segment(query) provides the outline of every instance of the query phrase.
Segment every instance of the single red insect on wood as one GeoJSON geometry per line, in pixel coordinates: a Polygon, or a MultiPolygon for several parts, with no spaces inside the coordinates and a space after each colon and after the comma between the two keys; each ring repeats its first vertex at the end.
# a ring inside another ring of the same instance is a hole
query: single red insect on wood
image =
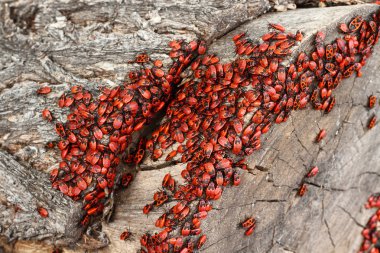
{"type": "Polygon", "coordinates": [[[347,25],[348,24],[342,23],[339,25],[339,29],[344,33],[350,33],[350,31],[347,25]]]}
{"type": "Polygon", "coordinates": [[[235,43],[245,36],[247,34],[244,32],[239,34],[238,34],[233,37],[233,40],[235,43]]]}
{"type": "Polygon", "coordinates": [[[241,226],[244,228],[248,228],[254,225],[255,225],[256,221],[253,217],[249,217],[251,218],[247,218],[246,220],[241,223],[241,226]]]}
{"type": "Polygon", "coordinates": [[[48,109],[44,109],[42,112],[42,115],[43,119],[44,119],[50,122],[53,120],[53,117],[51,113],[48,109]]]}
{"type": "Polygon", "coordinates": [[[159,217],[156,221],[155,226],[159,228],[163,228],[165,224],[166,218],[166,213],[165,213],[159,217]]]}
{"type": "Polygon", "coordinates": [[[315,176],[319,171],[318,167],[316,166],[314,167],[310,170],[306,176],[306,177],[310,178],[315,176]]]}
{"type": "Polygon", "coordinates": [[[198,48],[198,54],[201,55],[205,54],[207,49],[206,44],[206,42],[202,40],[203,41],[200,41],[198,48]]]}
{"type": "Polygon", "coordinates": [[[47,86],[45,86],[40,88],[37,90],[37,92],[38,94],[45,95],[50,93],[51,92],[51,88],[47,86]]]}
{"type": "Polygon", "coordinates": [[[125,173],[127,174],[123,174],[121,180],[121,184],[124,188],[128,187],[130,183],[133,179],[133,175],[130,173],[125,173]]]}
{"type": "Polygon", "coordinates": [[[315,40],[317,44],[318,44],[322,43],[325,39],[326,36],[325,33],[321,32],[322,31],[318,31],[316,35],[316,36],[315,40]]]}
{"type": "Polygon", "coordinates": [[[355,17],[350,23],[349,26],[348,26],[351,32],[354,32],[358,30],[359,29],[363,22],[363,18],[360,16],[355,17]]]}
{"type": "Polygon", "coordinates": [[[285,28],[281,25],[279,24],[269,23],[269,27],[273,28],[282,32],[285,32],[285,28]]]}
{"type": "Polygon", "coordinates": [[[38,207],[37,210],[41,217],[45,218],[49,216],[49,214],[47,210],[48,209],[46,209],[42,207],[38,207]]]}
{"type": "Polygon", "coordinates": [[[56,124],[55,128],[57,133],[59,136],[64,137],[66,135],[64,127],[62,123],[56,123],[56,124]]]}
{"type": "Polygon", "coordinates": [[[377,98],[375,97],[377,96],[372,95],[370,97],[369,95],[368,102],[368,106],[369,108],[373,108],[375,106],[377,98]]]}
{"type": "Polygon", "coordinates": [[[132,233],[127,230],[126,230],[120,234],[120,240],[126,240],[130,238],[132,234],[132,233]]]}
{"type": "Polygon", "coordinates": [[[316,142],[320,142],[326,135],[326,130],[325,129],[321,129],[316,138],[316,142]]]}
{"type": "Polygon", "coordinates": [[[144,214],[148,214],[153,208],[153,204],[146,204],[148,205],[144,206],[143,211],[144,214]]]}
{"type": "Polygon", "coordinates": [[[191,226],[189,222],[186,222],[182,228],[181,232],[182,236],[186,236],[190,235],[191,230],[191,226]]]}
{"type": "Polygon", "coordinates": [[[145,53],[141,53],[143,54],[139,54],[135,56],[135,60],[131,62],[140,63],[146,63],[150,61],[150,59],[148,55],[145,53]]]}
{"type": "Polygon", "coordinates": [[[207,239],[206,235],[202,235],[199,239],[197,245],[197,249],[199,249],[203,246],[207,239]]]}
{"type": "Polygon", "coordinates": [[[300,187],[298,191],[298,195],[301,197],[304,196],[305,192],[306,194],[307,188],[307,186],[304,182],[300,187]]]}
{"type": "Polygon", "coordinates": [[[371,129],[375,126],[377,118],[374,114],[370,119],[367,126],[369,130],[370,129],[371,129]]]}
{"type": "Polygon", "coordinates": [[[245,233],[246,236],[250,236],[252,233],[253,235],[253,233],[255,229],[256,225],[255,224],[253,225],[246,230],[245,233]]]}
{"type": "Polygon", "coordinates": [[[303,33],[302,32],[298,30],[296,33],[296,41],[300,41],[299,42],[303,40],[303,33]]]}

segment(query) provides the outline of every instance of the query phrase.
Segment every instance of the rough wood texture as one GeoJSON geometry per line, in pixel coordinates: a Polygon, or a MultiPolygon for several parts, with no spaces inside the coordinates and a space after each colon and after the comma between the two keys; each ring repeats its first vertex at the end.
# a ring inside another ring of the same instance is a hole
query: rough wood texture
{"type": "Polygon", "coordinates": [[[2,234],[12,241],[32,238],[36,240],[42,240],[54,236],[56,244],[71,242],[73,243],[79,239],[82,231],[76,228],[76,224],[80,222],[81,214],[81,204],[73,202],[70,198],[57,193],[54,189],[45,187],[50,183],[46,174],[35,170],[31,170],[22,166],[7,153],[0,152],[0,218],[1,222],[0,226],[0,230],[2,234]],[[38,206],[47,209],[50,215],[46,218],[42,218],[37,211],[38,206]]]}
{"type": "Polygon", "coordinates": [[[159,57],[168,59],[168,41],[177,38],[191,39],[197,37],[202,37],[210,41],[214,38],[219,37],[235,27],[267,11],[270,7],[268,0],[230,1],[169,1],[165,0],[157,1],[74,1],[43,1],[39,0],[31,1],[19,1],[0,4],[0,30],[2,34],[0,37],[2,57],[0,65],[3,70],[0,79],[3,86],[26,80],[46,81],[58,83],[71,82],[90,83],[85,78],[101,78],[104,83],[110,83],[123,80],[126,73],[134,66],[127,62],[132,60],[137,52],[149,52],[154,58],[159,57]]]}
{"type": "MultiPolygon", "coordinates": [[[[52,1],[18,1],[0,4],[0,102],[0,150],[5,150],[18,159],[13,164],[28,173],[36,172],[32,168],[48,171],[57,163],[57,153],[44,149],[44,143],[55,138],[51,124],[41,121],[40,112],[46,106],[51,107],[53,102],[67,87],[66,83],[75,82],[94,87],[99,84],[113,85],[121,81],[129,69],[137,67],[128,63],[137,52],[145,51],[160,59],[168,52],[167,41],[178,37],[190,39],[200,35],[210,42],[267,10],[274,3],[264,0],[240,2],[222,1],[201,1],[190,4],[187,0],[180,6],[166,1],[145,2],[131,1],[111,1],[107,3],[87,0],[62,2],[52,1]],[[54,82],[53,92],[45,99],[34,94],[39,85],[34,82],[54,82]]],[[[374,81],[380,78],[378,71],[380,51],[379,46],[363,71],[364,77],[347,79],[337,91],[337,105],[329,115],[323,116],[320,112],[307,110],[294,113],[287,123],[277,126],[269,133],[263,149],[250,158],[251,171],[242,175],[241,187],[226,190],[221,200],[215,203],[216,209],[203,227],[209,238],[204,248],[206,252],[354,252],[360,242],[360,224],[364,224],[369,214],[361,209],[369,193],[379,191],[376,185],[379,175],[376,159],[370,159],[379,156],[379,126],[367,132],[365,126],[370,114],[364,106],[368,95],[380,93],[374,81]],[[315,164],[320,167],[321,173],[309,183],[309,192],[303,199],[294,196],[301,179],[310,166],[315,164]],[[243,238],[243,231],[237,228],[237,223],[247,215],[258,216],[258,227],[253,237],[243,238]],[[328,129],[328,138],[319,145],[312,143],[319,127],[328,129]],[[254,169],[257,164],[265,171],[254,169]]],[[[178,177],[183,164],[139,172],[131,187],[117,196],[115,213],[111,223],[103,225],[103,229],[112,243],[101,252],[135,252],[139,248],[138,237],[146,231],[154,231],[154,221],[162,212],[154,212],[148,216],[141,214],[142,207],[151,200],[153,192],[159,188],[163,176],[169,171],[178,177]],[[125,229],[129,229],[135,234],[132,241],[119,241],[119,235],[125,229]]],[[[377,6],[354,6],[344,8],[299,10],[287,13],[269,15],[241,26],[232,33],[248,30],[254,36],[260,35],[269,21],[283,24],[293,31],[300,29],[307,32],[302,48],[307,48],[311,34],[318,29],[327,29],[333,38],[337,35],[335,28],[337,20],[346,21],[357,13],[365,15],[375,10],[377,6]]],[[[228,34],[214,42],[212,49],[226,59],[233,57],[230,39],[232,35],[228,34]]],[[[47,251],[52,249],[27,242],[20,242],[5,249],[21,252],[47,251]]],[[[74,235],[78,230],[75,219],[69,220],[70,214],[63,212],[66,226],[74,235]]],[[[48,194],[51,190],[55,200],[61,197],[60,193],[52,191],[46,179],[41,179],[41,189],[48,194]]],[[[39,196],[31,196],[27,210],[32,210],[39,200],[39,196]]],[[[6,200],[4,212],[9,212],[12,201],[6,200]]],[[[45,237],[53,243],[57,236],[52,233],[45,237]]],[[[51,218],[70,207],[64,206],[56,215],[54,206],[51,218]]],[[[17,193],[12,185],[5,191],[17,193]]],[[[54,114],[59,115],[61,111],[53,107],[54,114]]],[[[25,221],[30,223],[30,216],[24,216],[25,221]]],[[[18,194],[20,200],[27,196],[18,194]]],[[[22,238],[34,239],[24,234],[22,238]]]]}

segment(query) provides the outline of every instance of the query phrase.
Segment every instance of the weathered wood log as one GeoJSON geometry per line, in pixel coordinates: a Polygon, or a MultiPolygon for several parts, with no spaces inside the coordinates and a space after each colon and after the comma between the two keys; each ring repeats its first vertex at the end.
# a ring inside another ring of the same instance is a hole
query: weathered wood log
{"type": "MultiPolygon", "coordinates": [[[[366,215],[359,217],[362,205],[369,194],[374,191],[378,177],[377,159],[368,159],[378,156],[378,126],[369,132],[365,130],[366,119],[370,116],[364,106],[368,94],[379,92],[372,81],[379,77],[375,70],[379,67],[379,47],[364,69],[364,77],[346,80],[337,91],[337,106],[329,115],[322,117],[319,112],[308,110],[294,113],[287,123],[277,126],[267,136],[268,140],[262,150],[250,158],[251,171],[242,175],[242,184],[239,188],[226,190],[221,200],[215,203],[215,209],[203,227],[209,238],[205,248],[205,252],[264,252],[309,251],[318,252],[333,251],[340,252],[355,251],[360,241],[360,225],[366,221],[366,215]],[[301,199],[295,197],[295,192],[302,177],[313,163],[321,168],[320,176],[309,182],[309,194],[301,199]],[[247,215],[258,216],[258,227],[253,237],[243,238],[243,231],[237,228],[237,223],[247,215]],[[317,119],[320,127],[328,129],[329,138],[319,146],[312,142],[318,131],[317,119]]],[[[62,3],[33,1],[29,2],[17,1],[13,3],[1,3],[1,13],[4,36],[0,37],[1,63],[0,82],[0,147],[18,158],[20,164],[47,171],[57,162],[57,154],[43,148],[45,142],[54,139],[52,126],[42,121],[38,113],[46,106],[50,106],[66,85],[55,85],[53,94],[49,95],[46,100],[35,96],[36,84],[30,81],[62,83],[75,82],[87,85],[106,83],[112,85],[123,79],[126,72],[135,66],[128,64],[136,52],[147,51],[159,59],[169,51],[166,45],[169,40],[180,37],[188,39],[198,36],[211,40],[219,37],[266,10],[268,5],[267,1],[256,1],[240,4],[216,1],[205,7],[203,3],[178,7],[173,4],[146,4],[134,5],[121,2],[106,4],[91,1],[62,3]],[[218,9],[216,16],[210,14],[218,9]]],[[[169,171],[178,178],[183,165],[161,167],[154,171],[155,164],[149,164],[151,170],[139,172],[131,188],[117,196],[115,214],[111,223],[102,225],[111,242],[104,252],[135,252],[139,248],[138,237],[146,231],[154,231],[154,221],[162,212],[154,212],[147,217],[141,211],[143,206],[151,200],[152,193],[160,186],[162,178],[169,171]],[[125,229],[129,229],[135,234],[132,241],[119,241],[119,235],[125,229]]],[[[266,29],[267,21],[281,23],[293,31],[300,29],[307,32],[308,38],[318,29],[327,29],[332,38],[337,35],[335,28],[338,20],[346,20],[358,13],[365,15],[375,10],[376,6],[354,6],[356,7],[315,10],[299,10],[295,12],[265,16],[238,28],[233,33],[247,30],[258,37],[266,29]]],[[[233,57],[230,33],[215,42],[212,49],[226,59],[233,57]]],[[[40,247],[20,242],[13,248],[20,252],[40,247]]],[[[51,188],[48,182],[39,186],[46,191],[51,188]]],[[[309,42],[307,38],[301,47],[306,49],[309,42]]],[[[66,226],[72,225],[77,220],[67,221],[66,226]]],[[[62,112],[55,108],[55,116],[62,112]]],[[[57,240],[54,234],[49,240],[49,241],[57,240]]],[[[79,227],[73,228],[72,232],[77,232],[79,227]]],[[[5,190],[13,193],[12,187],[5,190]]],[[[33,239],[23,234],[22,238],[33,239]]]]}
{"type": "MultiPolygon", "coordinates": [[[[250,170],[242,175],[242,183],[239,187],[226,189],[222,199],[214,203],[214,208],[202,229],[209,238],[202,251],[210,252],[354,252],[359,248],[362,225],[366,222],[370,212],[364,210],[363,205],[370,194],[379,190],[379,171],[378,160],[380,139],[376,137],[379,133],[378,126],[370,131],[366,129],[367,120],[374,112],[365,108],[369,94],[378,94],[378,73],[380,49],[378,45],[375,52],[363,70],[364,77],[345,80],[335,92],[337,100],[336,106],[330,114],[325,115],[311,109],[294,112],[286,123],[276,126],[265,137],[263,148],[249,158],[250,170]],[[295,195],[305,173],[315,164],[321,171],[317,177],[307,181],[309,192],[302,198],[295,195]],[[253,236],[248,238],[244,236],[244,231],[237,226],[245,217],[253,215],[258,218],[258,226],[253,236]],[[328,137],[320,144],[315,144],[315,138],[321,128],[327,129],[328,137]]],[[[118,196],[114,219],[110,224],[104,224],[103,229],[109,236],[111,243],[103,252],[135,252],[139,247],[138,237],[146,231],[157,231],[153,222],[163,213],[158,210],[146,215],[142,214],[141,210],[145,204],[151,202],[152,193],[159,188],[164,175],[169,172],[178,179],[184,165],[166,166],[163,160],[146,164],[148,170],[139,172],[130,189],[118,196]],[[118,237],[126,228],[136,234],[132,241],[120,241],[118,237]],[[151,171],[158,163],[161,169],[151,171]]],[[[337,23],[346,21],[356,15],[367,16],[379,8],[375,5],[359,6],[319,9],[307,9],[279,14],[271,14],[245,24],[219,40],[215,41],[210,50],[227,61],[235,57],[231,40],[233,35],[245,31],[258,37],[265,31],[268,22],[280,23],[293,32],[299,29],[305,32],[305,38],[298,50],[310,50],[313,37],[316,31],[323,30],[328,34],[326,42],[338,36],[337,23]]]]}

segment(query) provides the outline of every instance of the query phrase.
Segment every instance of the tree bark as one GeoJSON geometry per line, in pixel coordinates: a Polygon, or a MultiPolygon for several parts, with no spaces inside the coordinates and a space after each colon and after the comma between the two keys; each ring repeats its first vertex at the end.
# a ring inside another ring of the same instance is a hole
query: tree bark
{"type": "MultiPolygon", "coordinates": [[[[63,120],[65,112],[55,105],[60,94],[69,87],[66,83],[78,83],[95,90],[99,84],[115,85],[121,82],[128,71],[137,67],[129,63],[136,53],[145,51],[154,57],[169,60],[167,42],[177,38],[191,39],[202,37],[212,45],[210,50],[226,61],[234,58],[232,35],[248,30],[250,37],[260,37],[270,22],[283,24],[290,31],[302,30],[306,37],[297,50],[310,50],[312,37],[318,29],[327,31],[327,42],[337,36],[337,24],[359,14],[367,16],[379,8],[373,5],[315,9],[301,9],[290,12],[270,14],[256,20],[249,21],[271,8],[276,9],[272,2],[264,0],[240,2],[216,1],[177,4],[162,0],[151,2],[124,1],[96,2],[17,1],[1,4],[0,41],[0,147],[0,181],[6,183],[0,186],[0,215],[0,233],[5,239],[0,242],[5,250],[23,252],[37,249],[39,244],[25,240],[42,240],[46,242],[72,246],[82,232],[79,224],[81,203],[71,201],[52,189],[45,173],[54,168],[59,160],[57,151],[44,149],[45,142],[57,139],[52,125],[43,121],[39,113],[46,107],[53,108],[53,114],[63,120]],[[35,92],[43,82],[54,83],[53,92],[46,97],[38,97],[35,92]],[[35,210],[40,205],[48,207],[49,217],[43,220],[35,210]],[[21,240],[11,246],[6,244],[15,239],[21,240]],[[15,206],[21,206],[15,214],[15,206]]],[[[287,122],[277,126],[265,136],[266,141],[261,150],[249,157],[250,170],[242,175],[242,183],[239,187],[226,189],[221,200],[214,202],[214,209],[201,227],[208,236],[203,252],[354,252],[359,248],[361,228],[370,214],[361,207],[370,193],[378,191],[379,168],[377,158],[380,154],[378,125],[370,131],[366,130],[367,119],[374,113],[366,109],[367,95],[380,93],[375,80],[379,80],[380,50],[378,46],[363,71],[364,77],[346,79],[336,91],[337,103],[333,111],[328,115],[309,109],[293,113],[287,122]],[[295,195],[304,174],[315,164],[321,169],[318,176],[307,181],[309,192],[302,199],[295,195]],[[258,218],[257,229],[252,237],[246,238],[237,224],[249,214],[258,218]],[[326,129],[329,135],[320,145],[313,142],[320,128],[326,129]]],[[[162,210],[154,211],[147,216],[142,214],[142,207],[151,201],[152,194],[160,187],[163,176],[169,172],[179,180],[184,165],[171,165],[162,161],[154,162],[147,159],[129,189],[117,194],[115,199],[116,207],[111,222],[102,224],[110,244],[101,252],[136,252],[139,248],[139,236],[147,231],[155,231],[154,221],[162,214],[162,210]],[[127,228],[134,234],[131,241],[119,241],[119,235],[127,228]]],[[[79,246],[96,248],[105,244],[87,243],[84,236],[79,246]]],[[[282,1],[281,5],[291,7],[292,2],[282,1]]],[[[38,249],[49,251],[51,246],[38,249]]]]}
{"type": "Polygon", "coordinates": [[[82,231],[76,227],[80,221],[81,215],[81,204],[78,202],[74,202],[69,198],[57,193],[54,189],[45,187],[50,184],[46,174],[35,170],[31,170],[22,166],[7,153],[0,152],[0,180],[2,183],[0,186],[0,196],[5,197],[2,201],[0,208],[1,226],[2,234],[11,240],[24,239],[29,239],[42,240],[46,238],[54,237],[57,245],[68,242],[74,242],[79,239],[82,231]],[[47,209],[49,214],[47,218],[42,218],[37,211],[38,206],[47,209]]]}

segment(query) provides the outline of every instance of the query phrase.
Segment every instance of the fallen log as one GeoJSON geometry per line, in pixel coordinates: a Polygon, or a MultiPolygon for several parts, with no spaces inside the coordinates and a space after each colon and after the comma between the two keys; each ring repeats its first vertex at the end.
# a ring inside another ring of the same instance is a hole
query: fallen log
{"type": "MultiPolygon", "coordinates": [[[[380,154],[377,128],[366,130],[367,121],[373,112],[366,108],[368,96],[378,92],[377,84],[373,80],[378,80],[377,66],[379,66],[379,45],[373,55],[363,70],[364,76],[360,78],[354,77],[344,81],[335,92],[337,101],[336,107],[327,115],[310,109],[294,112],[286,123],[274,127],[272,131],[265,136],[265,143],[261,149],[248,158],[249,171],[242,174],[242,182],[239,187],[226,189],[221,200],[214,202],[214,209],[201,227],[208,238],[203,250],[208,252],[355,252],[359,248],[361,240],[361,230],[370,213],[362,208],[369,194],[378,191],[378,168],[376,157],[380,154]],[[316,164],[321,170],[317,177],[306,181],[309,191],[303,198],[297,197],[297,191],[305,174],[316,164]],[[253,236],[248,238],[244,236],[244,231],[238,227],[239,222],[252,215],[258,218],[258,224],[253,236]],[[321,128],[328,130],[328,137],[320,144],[315,144],[315,139],[321,128]]],[[[111,244],[103,252],[123,252],[127,246],[130,253],[139,249],[138,237],[146,231],[158,231],[154,226],[154,221],[163,213],[158,210],[145,215],[141,211],[144,205],[152,201],[150,196],[160,187],[162,178],[169,172],[178,180],[184,165],[179,164],[172,166],[165,161],[166,152],[158,162],[147,160],[141,166],[143,171],[139,172],[130,189],[116,198],[119,203],[115,210],[114,220],[108,224],[104,224],[103,228],[111,239],[111,244]],[[135,233],[135,237],[129,242],[120,241],[118,237],[126,228],[135,233]],[[160,170],[152,170],[157,165],[160,170]]],[[[319,9],[307,9],[279,14],[271,14],[245,24],[212,44],[210,52],[215,53],[222,59],[227,61],[235,57],[231,38],[236,34],[247,31],[250,36],[261,36],[266,29],[268,22],[279,23],[293,32],[300,30],[305,32],[304,40],[296,52],[310,50],[314,34],[319,30],[326,31],[328,42],[337,36],[337,25],[357,15],[365,16],[378,9],[376,5],[359,6],[319,9]]]]}
{"type": "MultiPolygon", "coordinates": [[[[249,158],[251,171],[242,175],[242,185],[236,189],[227,189],[221,200],[215,203],[215,209],[203,228],[210,238],[204,247],[206,252],[262,252],[311,251],[315,252],[336,251],[356,251],[360,242],[360,225],[364,223],[368,215],[361,215],[362,205],[370,193],[374,192],[378,176],[377,160],[368,158],[377,157],[380,151],[378,147],[377,126],[368,133],[365,129],[366,121],[370,115],[364,106],[368,95],[378,92],[376,88],[377,72],[379,51],[378,47],[363,71],[365,77],[346,80],[336,92],[338,103],[328,116],[322,116],[319,112],[307,110],[293,113],[288,122],[276,127],[266,136],[268,140],[261,151],[249,158]],[[309,183],[309,193],[302,199],[295,197],[295,193],[304,174],[316,163],[322,172],[309,183]],[[258,216],[258,227],[253,237],[244,238],[242,231],[237,228],[237,224],[248,215],[258,216]],[[320,146],[312,143],[321,126],[328,129],[328,137],[320,146]]],[[[44,133],[52,132],[47,123],[37,120],[39,110],[31,106],[36,102],[33,94],[25,92],[36,89],[35,83],[20,83],[25,80],[90,83],[85,77],[96,83],[102,77],[112,82],[122,77],[130,66],[123,66],[126,61],[115,56],[126,56],[130,60],[135,53],[147,48],[148,52],[159,52],[173,36],[152,48],[149,42],[157,37],[150,38],[136,49],[113,47],[113,44],[97,45],[98,50],[109,47],[113,54],[106,51],[97,53],[83,54],[81,48],[71,46],[62,51],[63,44],[56,44],[48,57],[41,55],[44,50],[32,55],[30,59],[20,58],[30,72],[20,76],[21,67],[16,65],[6,69],[1,80],[9,89],[2,89],[2,102],[15,95],[13,104],[24,97],[25,101],[19,105],[20,116],[13,118],[12,103],[7,102],[1,111],[4,117],[0,125],[2,141],[1,148],[10,152],[24,163],[40,169],[52,166],[57,160],[38,165],[41,155],[46,156],[42,147],[49,138],[44,133]],[[15,135],[21,124],[20,120],[31,113],[36,121],[22,122],[23,128],[15,135]],[[38,134],[22,136],[23,131],[32,133],[35,127],[38,134]],[[86,64],[89,56],[95,60],[86,64]]],[[[139,247],[138,238],[144,232],[154,230],[154,221],[162,212],[153,212],[147,218],[141,211],[143,206],[151,200],[151,195],[160,186],[163,175],[169,172],[178,177],[183,165],[154,167],[159,163],[146,163],[148,170],[139,172],[130,189],[117,196],[115,213],[111,223],[102,225],[111,242],[104,252],[135,252],[139,247]],[[119,236],[126,228],[134,232],[133,241],[120,241],[119,236]]],[[[358,14],[367,15],[375,10],[377,6],[354,6],[345,8],[299,10],[289,13],[270,15],[243,25],[216,41],[211,49],[224,59],[233,58],[231,36],[239,32],[257,30],[253,35],[260,36],[268,21],[282,24],[291,30],[301,30],[308,33],[301,48],[307,49],[310,36],[320,29],[326,29],[331,37],[336,37],[336,24],[358,14]]],[[[76,9],[68,6],[69,12],[62,12],[74,24],[91,23],[90,14],[82,15],[87,6],[76,9]]],[[[61,25],[58,21],[51,29],[61,35],[61,25]]],[[[97,19],[84,34],[88,36],[100,18],[94,15],[97,19]]],[[[19,242],[18,252],[28,248],[28,243],[19,242]]],[[[223,31],[205,38],[216,38],[227,32],[230,28],[223,31]]],[[[55,94],[45,102],[49,105],[59,95],[55,94]]],[[[116,38],[120,43],[129,41],[133,37],[124,39],[116,38]]],[[[48,182],[42,186],[45,190],[50,186],[48,182]]],[[[90,51],[92,44],[84,46],[90,51]]],[[[7,192],[14,192],[8,187],[7,192]]],[[[69,35],[66,42],[71,40],[69,35]]]]}

